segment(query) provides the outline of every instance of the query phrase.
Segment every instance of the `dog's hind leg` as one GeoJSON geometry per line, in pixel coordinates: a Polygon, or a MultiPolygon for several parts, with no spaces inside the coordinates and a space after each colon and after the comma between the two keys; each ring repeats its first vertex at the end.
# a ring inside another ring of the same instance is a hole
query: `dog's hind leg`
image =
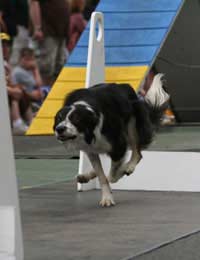
{"type": "Polygon", "coordinates": [[[118,181],[124,174],[123,172],[120,172],[121,166],[122,166],[124,161],[124,157],[118,161],[113,161],[111,158],[111,166],[108,178],[108,180],[110,183],[114,183],[118,181]]]}
{"type": "Polygon", "coordinates": [[[133,173],[137,164],[138,164],[142,157],[142,156],[139,150],[135,145],[133,148],[132,146],[131,156],[130,160],[126,163],[124,163],[124,159],[121,160],[116,162],[112,161],[111,164],[111,168],[110,173],[108,177],[109,182],[114,183],[115,183],[121,178],[125,175],[129,176],[129,175],[133,173]]]}
{"type": "Polygon", "coordinates": [[[77,176],[77,182],[82,183],[87,183],[91,180],[97,177],[96,172],[94,171],[90,171],[90,172],[85,174],[81,174],[77,176]]]}
{"type": "Polygon", "coordinates": [[[113,200],[112,192],[107,179],[104,173],[99,156],[100,155],[96,154],[87,153],[89,159],[97,176],[99,180],[100,185],[102,190],[102,198],[100,202],[100,205],[104,207],[108,207],[114,205],[115,205],[114,198],[113,200]]]}
{"type": "Polygon", "coordinates": [[[134,172],[136,165],[138,164],[142,157],[138,144],[138,136],[136,131],[135,124],[134,120],[130,120],[130,122],[128,128],[128,141],[127,139],[130,149],[131,147],[131,156],[128,162],[126,163],[124,163],[125,159],[125,153],[124,156],[118,161],[112,161],[111,166],[111,170],[108,178],[111,183],[117,182],[117,181],[125,175],[129,175],[134,172]]]}
{"type": "Polygon", "coordinates": [[[128,176],[134,172],[136,166],[142,158],[142,156],[140,150],[136,147],[138,146],[134,146],[133,148],[132,146],[131,156],[130,160],[122,166],[120,170],[123,174],[123,175],[127,175],[128,176]]]}
{"type": "Polygon", "coordinates": [[[124,162],[126,156],[127,146],[127,141],[126,136],[125,134],[121,134],[120,136],[119,134],[117,141],[116,139],[112,146],[112,150],[109,154],[109,155],[111,159],[111,166],[108,178],[109,182],[114,183],[118,181],[124,174],[120,170],[124,162]]]}
{"type": "Polygon", "coordinates": [[[131,120],[128,127],[128,141],[131,151],[131,155],[130,160],[121,167],[120,171],[122,171],[124,175],[129,175],[134,172],[136,166],[142,158],[142,153],[141,155],[140,149],[138,143],[138,138],[139,138],[135,127],[135,123],[134,120],[131,120]]]}

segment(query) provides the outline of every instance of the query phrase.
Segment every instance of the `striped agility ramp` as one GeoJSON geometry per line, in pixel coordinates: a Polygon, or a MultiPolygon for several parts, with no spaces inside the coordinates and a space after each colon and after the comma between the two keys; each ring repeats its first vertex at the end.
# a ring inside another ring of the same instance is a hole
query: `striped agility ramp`
{"type": "MultiPolygon", "coordinates": [[[[104,16],[105,44],[105,73],[106,82],[129,83],[137,90],[154,61],[168,34],[183,4],[184,0],[126,0],[100,0],[97,11],[102,12],[104,16]]],[[[66,63],[52,89],[29,129],[27,135],[53,135],[53,130],[52,128],[55,114],[61,108],[66,94],[75,89],[85,86],[89,33],[89,23],[86,29],[80,39],[77,46],[66,63]]]]}

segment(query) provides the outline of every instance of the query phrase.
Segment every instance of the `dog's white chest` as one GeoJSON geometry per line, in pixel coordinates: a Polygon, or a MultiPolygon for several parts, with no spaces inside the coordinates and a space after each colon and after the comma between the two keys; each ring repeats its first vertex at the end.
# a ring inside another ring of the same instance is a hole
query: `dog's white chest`
{"type": "Polygon", "coordinates": [[[101,130],[102,130],[103,122],[103,114],[102,116],[101,114],[99,123],[96,127],[94,131],[95,138],[91,145],[91,148],[97,152],[95,153],[106,153],[110,152],[111,148],[111,147],[110,143],[109,143],[104,135],[102,135],[101,130]]]}
{"type": "Polygon", "coordinates": [[[111,146],[110,144],[102,134],[100,137],[99,135],[97,139],[96,137],[96,139],[91,145],[91,149],[95,151],[97,153],[107,153],[111,151],[111,146]]]}

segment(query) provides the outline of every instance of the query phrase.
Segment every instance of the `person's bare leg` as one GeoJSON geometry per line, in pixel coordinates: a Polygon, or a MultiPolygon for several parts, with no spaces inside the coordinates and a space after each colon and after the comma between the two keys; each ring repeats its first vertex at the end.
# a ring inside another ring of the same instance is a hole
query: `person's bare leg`
{"type": "Polygon", "coordinates": [[[12,122],[17,120],[21,118],[20,113],[19,104],[17,100],[12,100],[11,104],[10,115],[11,113],[11,118],[12,122]]]}
{"type": "Polygon", "coordinates": [[[31,107],[30,107],[26,110],[25,115],[26,116],[24,116],[26,121],[28,125],[30,125],[33,119],[33,113],[31,107]]]}
{"type": "Polygon", "coordinates": [[[21,117],[19,106],[19,104],[17,100],[13,100],[11,103],[11,107],[10,111],[12,126],[13,130],[13,134],[16,135],[22,135],[26,132],[28,127],[27,126],[24,122],[21,117]]]}

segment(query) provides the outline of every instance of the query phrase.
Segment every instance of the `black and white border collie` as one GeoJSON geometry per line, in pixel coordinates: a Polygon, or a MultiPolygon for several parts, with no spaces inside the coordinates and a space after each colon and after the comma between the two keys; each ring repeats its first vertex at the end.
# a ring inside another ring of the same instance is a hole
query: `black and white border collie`
{"type": "Polygon", "coordinates": [[[146,148],[152,141],[155,130],[158,125],[163,109],[169,98],[168,94],[162,89],[162,74],[157,74],[154,78],[151,86],[144,99],[139,98],[132,87],[127,84],[108,84],[102,83],[86,89],[79,89],[72,92],[67,96],[62,109],[58,111],[55,117],[54,131],[57,139],[69,147],[72,146],[86,153],[93,167],[93,171],[77,176],[77,181],[81,183],[88,182],[98,176],[102,191],[102,198],[99,205],[106,206],[110,206],[115,204],[109,183],[116,182],[125,175],[130,175],[134,170],[136,166],[142,158],[141,150],[146,148]],[[111,159],[111,169],[108,177],[105,176],[100,160],[99,154],[107,154],[111,159]],[[125,156],[128,149],[133,152],[129,161],[125,162],[125,156]]]}

